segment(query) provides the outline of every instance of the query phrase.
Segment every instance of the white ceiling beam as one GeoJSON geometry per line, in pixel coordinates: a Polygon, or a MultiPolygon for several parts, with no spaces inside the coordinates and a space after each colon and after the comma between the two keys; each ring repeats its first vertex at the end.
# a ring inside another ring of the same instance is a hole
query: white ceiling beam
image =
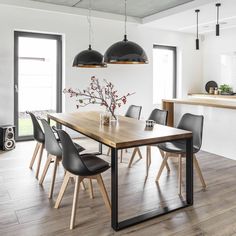
{"type": "Polygon", "coordinates": [[[152,15],[145,17],[142,20],[142,24],[145,24],[153,22],[159,19],[163,18],[179,13],[196,7],[196,8],[201,6],[202,5],[208,4],[214,2],[215,4],[216,0],[195,0],[188,3],[183,4],[169,9],[152,15]]]}
{"type": "MultiPolygon", "coordinates": [[[[61,5],[57,5],[48,3],[39,2],[27,0],[0,0],[0,4],[5,5],[31,9],[52,12],[56,12],[64,14],[77,15],[84,16],[88,16],[88,11],[89,10],[80,8],[74,7],[69,7],[61,5]]],[[[93,10],[92,13],[92,17],[104,19],[106,19],[118,21],[124,21],[124,16],[122,15],[103,12],[93,10]]],[[[133,17],[128,17],[127,20],[128,22],[141,24],[142,23],[142,19],[141,18],[133,17]]]]}

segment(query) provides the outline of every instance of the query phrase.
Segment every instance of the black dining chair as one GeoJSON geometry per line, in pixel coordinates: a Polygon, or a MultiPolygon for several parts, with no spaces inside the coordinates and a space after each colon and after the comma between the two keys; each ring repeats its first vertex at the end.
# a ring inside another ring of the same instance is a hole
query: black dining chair
{"type": "MultiPolygon", "coordinates": [[[[139,120],[141,115],[142,107],[143,106],[131,105],[130,105],[125,114],[125,117],[127,117],[139,120]]],[[[139,148],[135,148],[133,152],[133,154],[134,156],[137,152],[139,155],[141,160],[142,156],[139,148]]],[[[121,149],[121,154],[120,161],[122,164],[123,156],[123,149],[121,149]]],[[[108,155],[110,155],[111,150],[109,147],[107,154],[108,155]]],[[[126,150],[127,152],[127,149],[126,150]]]]}
{"type": "MultiPolygon", "coordinates": [[[[196,157],[196,153],[200,151],[202,143],[202,139],[203,127],[204,117],[200,115],[194,115],[189,113],[185,113],[182,117],[177,127],[177,128],[185,130],[191,131],[193,135],[193,162],[197,173],[199,177],[202,184],[203,189],[207,188],[206,187],[206,184],[204,179],[200,168],[196,157]]],[[[167,164],[168,158],[173,156],[178,158],[178,176],[179,192],[180,196],[182,193],[181,189],[182,177],[182,158],[187,156],[186,155],[186,142],[184,141],[174,141],[172,142],[168,142],[160,144],[158,146],[165,154],[164,153],[164,158],[161,165],[156,178],[156,182],[157,180],[158,182],[161,175],[165,165],[167,164]]]]}
{"type": "MultiPolygon", "coordinates": [[[[60,146],[60,140],[56,138],[55,134],[52,129],[48,122],[44,119],[40,119],[41,123],[42,123],[45,134],[45,148],[48,154],[47,160],[45,164],[43,172],[39,182],[40,185],[44,184],[43,183],[49,167],[51,163],[54,163],[52,178],[49,194],[49,198],[52,198],[54,187],[55,179],[56,177],[57,167],[62,158],[62,150],[60,146]]],[[[77,144],[75,144],[78,151],[81,152],[85,150],[84,148],[77,144]]]]}
{"type": "MultiPolygon", "coordinates": [[[[156,123],[154,124],[165,125],[167,124],[167,122],[168,112],[164,110],[158,109],[154,109],[151,113],[148,119],[148,120],[152,120],[156,123]]],[[[158,145],[151,145],[146,147],[146,176],[148,176],[149,166],[150,168],[151,162],[151,146],[154,146],[158,148],[158,145]]],[[[129,163],[128,167],[131,168],[135,155],[132,155],[132,156],[129,163]]],[[[164,153],[163,151],[159,149],[159,150],[161,154],[162,158],[164,158],[164,153]]],[[[168,163],[166,163],[166,167],[169,172],[170,170],[168,163]]]]}
{"type": "Polygon", "coordinates": [[[43,152],[43,151],[45,147],[45,136],[43,131],[35,115],[31,112],[27,111],[26,113],[31,116],[30,117],[32,122],[33,128],[33,135],[35,142],[36,140],[36,144],[31,161],[29,167],[31,169],[32,169],[37,156],[38,154],[38,165],[37,165],[35,177],[38,179],[41,163],[43,152]]]}
{"type": "Polygon", "coordinates": [[[59,137],[61,141],[62,149],[62,164],[66,171],[66,172],[59,194],[55,204],[55,208],[59,208],[61,202],[67,186],[70,178],[75,178],[75,185],[71,216],[70,225],[70,229],[73,229],[75,224],[76,210],[79,192],[80,187],[80,183],[86,178],[91,179],[96,179],[101,193],[104,201],[109,213],[111,213],[111,207],[110,202],[101,174],[110,168],[109,163],[92,154],[85,154],[81,155],[76,148],[69,135],[65,131],[61,130],[57,130],[59,137]]]}

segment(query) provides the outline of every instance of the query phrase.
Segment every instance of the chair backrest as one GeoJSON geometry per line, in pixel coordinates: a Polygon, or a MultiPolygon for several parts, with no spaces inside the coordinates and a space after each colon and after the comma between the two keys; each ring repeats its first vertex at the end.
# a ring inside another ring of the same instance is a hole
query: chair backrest
{"type": "Polygon", "coordinates": [[[48,122],[44,119],[40,119],[41,122],[43,126],[45,134],[45,148],[48,153],[52,155],[61,157],[62,155],[62,150],[51,127],[48,122]]]}
{"type": "Polygon", "coordinates": [[[128,117],[132,118],[137,119],[139,120],[140,118],[142,107],[143,106],[130,105],[125,115],[127,117],[128,117]]]}
{"type": "Polygon", "coordinates": [[[45,139],[45,136],[43,131],[37,119],[33,113],[28,111],[26,113],[30,115],[32,121],[33,127],[33,135],[35,140],[41,143],[44,143],[45,139]]]}
{"type": "Polygon", "coordinates": [[[76,173],[79,175],[83,176],[90,175],[90,172],[84,163],[79,154],[71,138],[64,130],[56,129],[54,130],[56,130],[61,141],[62,149],[62,163],[65,169],[68,171],[72,173],[76,173]]]}
{"type": "Polygon", "coordinates": [[[167,111],[158,109],[154,109],[151,113],[149,117],[149,120],[153,120],[158,124],[162,125],[166,125],[167,123],[167,117],[168,113],[167,111]]]}
{"type": "Polygon", "coordinates": [[[187,113],[183,115],[177,127],[178,128],[185,130],[191,131],[193,134],[193,145],[196,149],[200,150],[202,143],[202,139],[203,127],[204,117],[201,115],[196,115],[188,113],[187,113]]]}

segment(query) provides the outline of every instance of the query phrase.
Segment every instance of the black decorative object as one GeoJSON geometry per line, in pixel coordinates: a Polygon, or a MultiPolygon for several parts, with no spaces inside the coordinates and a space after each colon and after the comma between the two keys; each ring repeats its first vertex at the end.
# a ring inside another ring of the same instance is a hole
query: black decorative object
{"type": "Polygon", "coordinates": [[[210,87],[214,88],[218,88],[218,84],[214,81],[208,81],[205,86],[206,93],[207,91],[209,94],[210,87]]]}
{"type": "MultiPolygon", "coordinates": [[[[92,49],[91,44],[91,31],[92,33],[91,26],[91,0],[89,2],[89,15],[88,19],[89,25],[89,47],[88,49],[81,52],[76,55],[73,62],[73,67],[88,68],[103,68],[107,67],[106,63],[103,62],[103,55],[97,51],[92,49]]],[[[75,4],[76,5],[78,2],[75,4]]]]}
{"type": "Polygon", "coordinates": [[[127,1],[125,0],[125,31],[124,40],[116,43],[110,46],[107,50],[104,55],[104,61],[105,63],[114,64],[146,64],[148,63],[148,59],[146,54],[142,47],[135,43],[131,41],[128,41],[127,36],[127,31],[126,27],[127,21],[127,15],[126,11],[127,1]]]}
{"type": "Polygon", "coordinates": [[[199,39],[198,26],[198,15],[200,11],[201,10],[197,9],[195,11],[197,15],[197,25],[196,38],[196,50],[199,50],[199,39]]]}
{"type": "Polygon", "coordinates": [[[219,17],[219,7],[222,5],[219,3],[216,4],[217,12],[217,16],[216,31],[216,36],[220,36],[220,32],[219,17]]]}

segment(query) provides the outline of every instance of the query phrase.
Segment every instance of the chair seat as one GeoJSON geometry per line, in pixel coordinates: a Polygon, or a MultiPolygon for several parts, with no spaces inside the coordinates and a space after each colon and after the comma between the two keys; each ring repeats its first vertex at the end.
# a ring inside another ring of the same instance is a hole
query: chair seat
{"type": "MultiPolygon", "coordinates": [[[[176,141],[172,142],[168,142],[155,145],[157,146],[162,150],[166,152],[181,154],[185,154],[186,152],[186,142],[184,141],[176,141]]],[[[194,147],[193,148],[193,153],[197,153],[199,150],[198,148],[194,147]]]]}
{"type": "Polygon", "coordinates": [[[100,174],[101,173],[105,171],[110,168],[109,163],[96,156],[92,154],[82,154],[81,157],[84,163],[88,169],[91,173],[90,175],[100,174]]]}

